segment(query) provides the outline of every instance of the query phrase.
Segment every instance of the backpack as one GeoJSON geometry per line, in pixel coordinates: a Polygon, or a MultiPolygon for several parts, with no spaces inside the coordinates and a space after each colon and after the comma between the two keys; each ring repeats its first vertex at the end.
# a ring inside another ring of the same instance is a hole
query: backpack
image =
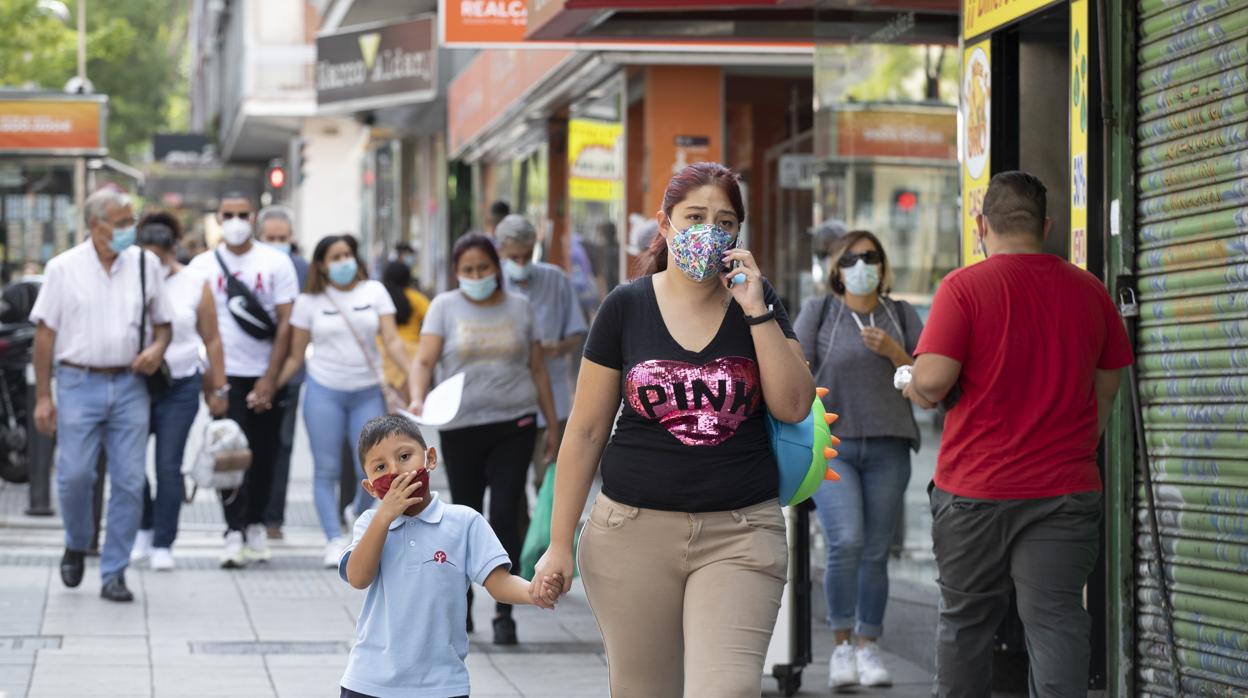
{"type": "Polygon", "coordinates": [[[190,475],[194,485],[187,496],[187,502],[192,501],[198,488],[225,490],[238,489],[242,485],[246,471],[251,465],[252,455],[246,435],[236,421],[229,419],[217,419],[205,426],[203,441],[191,469],[190,475]]]}

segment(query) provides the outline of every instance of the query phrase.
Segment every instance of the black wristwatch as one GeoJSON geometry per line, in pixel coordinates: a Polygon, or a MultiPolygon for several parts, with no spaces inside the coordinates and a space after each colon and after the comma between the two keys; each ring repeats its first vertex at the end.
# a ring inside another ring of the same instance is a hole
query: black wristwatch
{"type": "Polygon", "coordinates": [[[770,304],[768,306],[767,312],[758,316],[743,315],[748,326],[755,326],[763,324],[774,319],[776,315],[774,305],[770,304]]]}

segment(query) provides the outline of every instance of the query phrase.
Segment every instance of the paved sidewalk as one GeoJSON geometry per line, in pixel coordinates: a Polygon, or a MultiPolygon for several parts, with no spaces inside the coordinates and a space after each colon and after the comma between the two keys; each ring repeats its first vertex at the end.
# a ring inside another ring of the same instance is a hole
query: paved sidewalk
{"type": "MultiPolygon", "coordinates": [[[[83,586],[72,590],[62,587],[56,567],[63,545],[58,519],[24,517],[27,487],[0,483],[0,698],[92,696],[269,696],[294,697],[335,696],[363,595],[320,566],[323,542],[311,504],[311,469],[306,440],[300,435],[293,466],[286,540],[274,543],[274,561],[232,573],[217,568],[222,526],[219,506],[212,495],[203,492],[185,511],[176,551],[179,568],[169,574],[132,567],[126,578],[138,597],[135,604],[113,605],[100,599],[96,560],[90,560],[83,586]]],[[[606,665],[597,628],[579,584],[554,613],[526,606],[515,609],[521,646],[501,649],[489,643],[492,603],[481,589],[474,608],[477,631],[468,660],[475,697],[593,698],[608,695],[606,665]]],[[[891,655],[886,658],[897,684],[891,689],[858,689],[857,696],[928,696],[931,674],[891,655]]],[[[827,695],[826,679],[832,636],[816,622],[815,661],[804,674],[802,695],[827,695]]],[[[775,682],[767,679],[764,695],[778,695],[775,682]]],[[[445,490],[443,475],[435,472],[433,488],[445,490]]]]}

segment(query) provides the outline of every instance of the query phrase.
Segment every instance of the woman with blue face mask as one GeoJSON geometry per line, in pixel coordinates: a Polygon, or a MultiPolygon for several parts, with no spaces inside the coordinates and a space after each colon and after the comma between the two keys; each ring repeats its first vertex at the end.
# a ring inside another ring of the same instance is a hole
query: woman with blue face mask
{"type": "MultiPolygon", "coordinates": [[[[394,303],[382,283],[368,279],[359,258],[357,241],[352,235],[336,235],[323,238],[315,248],[304,292],[297,297],[291,313],[291,348],[277,383],[283,387],[304,366],[306,354],[307,376],[302,409],[314,460],[314,504],[327,540],[324,559],[325,567],[336,568],[342,551],[349,541],[340,528],[337,507],[344,441],[354,444],[366,421],[387,412],[381,381],[381,358],[377,340],[379,336],[391,360],[402,366],[410,365],[403,343],[397,334],[394,303]]],[[[352,516],[348,516],[348,526],[371,505],[372,498],[360,488],[356,493],[352,516]]],[[[356,481],[363,479],[363,470],[355,455],[356,481]]]]}
{"type": "Polygon", "coordinates": [[[834,688],[887,685],[892,681],[876,650],[888,597],[887,560],[911,471],[910,451],[919,447],[919,433],[909,404],[893,386],[895,368],[911,364],[923,323],[909,303],[888,298],[889,262],[880,241],[869,231],[852,231],[839,239],[830,256],[829,296],[806,301],[794,327],[817,384],[829,388],[824,405],[842,415],[835,428],[842,441],[838,457],[829,464],[842,477],[839,482],[825,482],[813,497],[827,543],[828,560],[825,575],[828,621],[834,631],[837,645],[830,660],[830,685],[834,688]],[[850,642],[857,635],[857,648],[850,642]]]}
{"type": "MultiPolygon", "coordinates": [[[[523,533],[520,529],[520,508],[525,502],[524,489],[529,463],[535,449],[538,408],[546,421],[544,452],[545,463],[554,457],[561,438],[550,381],[531,306],[524,297],[504,290],[501,260],[492,240],[480,235],[460,237],[451,254],[459,288],[436,296],[424,317],[411,383],[411,413],[422,414],[426,396],[434,385],[457,374],[466,374],[461,405],[456,419],[439,430],[453,502],[482,512],[485,490],[490,489],[488,520],[510,558],[512,570],[519,570],[523,533]]],[[[493,621],[493,642],[500,645],[516,645],[517,636],[510,605],[499,603],[493,621]]],[[[468,631],[473,631],[471,608],[472,593],[469,589],[468,631]]]]}

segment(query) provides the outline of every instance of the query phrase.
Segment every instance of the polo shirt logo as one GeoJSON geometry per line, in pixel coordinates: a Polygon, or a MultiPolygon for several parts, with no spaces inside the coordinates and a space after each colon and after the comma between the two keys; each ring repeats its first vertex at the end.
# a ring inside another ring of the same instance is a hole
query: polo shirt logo
{"type": "Polygon", "coordinates": [[[453,567],[457,566],[448,560],[446,553],[444,551],[438,550],[433,555],[432,559],[425,561],[425,564],[431,563],[442,564],[449,564],[453,567]]]}

